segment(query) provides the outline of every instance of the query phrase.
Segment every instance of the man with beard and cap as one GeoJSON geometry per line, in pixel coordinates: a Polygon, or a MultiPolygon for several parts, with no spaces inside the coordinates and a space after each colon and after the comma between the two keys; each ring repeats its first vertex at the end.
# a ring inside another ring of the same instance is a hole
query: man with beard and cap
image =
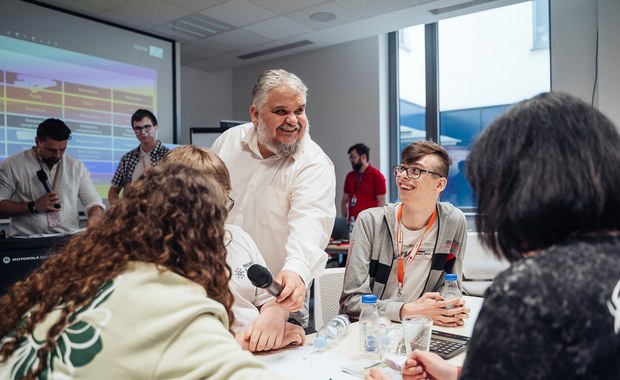
{"type": "Polygon", "coordinates": [[[310,139],[306,108],[307,87],[296,75],[280,69],[266,71],[261,74],[253,88],[250,114],[252,122],[229,129],[216,140],[211,149],[223,159],[230,171],[232,186],[231,198],[235,200],[235,207],[229,215],[228,222],[240,226],[252,237],[266,261],[268,268],[283,288],[276,301],[292,312],[296,320],[306,327],[308,320],[308,312],[304,306],[307,290],[311,280],[321,275],[328,257],[324,251],[329,239],[335,218],[335,175],[333,163],[317,144],[310,139]]]}
{"type": "Polygon", "coordinates": [[[369,163],[369,149],[364,143],[359,143],[350,147],[348,151],[349,159],[353,170],[348,173],[345,179],[343,195],[341,205],[342,216],[347,218],[348,221],[355,220],[360,212],[368,208],[385,205],[386,185],[386,180],[382,173],[369,163]]]}
{"type": "Polygon", "coordinates": [[[108,192],[108,199],[111,205],[118,199],[121,190],[136,180],[150,168],[155,165],[168,153],[169,149],[160,142],[156,137],[158,126],[156,117],[151,111],[144,109],[139,109],[131,116],[131,126],[140,144],[139,146],[122,156],[113,178],[111,186],[108,192]]]}
{"type": "Polygon", "coordinates": [[[104,205],[94,186],[87,168],[80,161],[65,154],[71,131],[62,120],[50,118],[39,124],[35,139],[35,146],[8,158],[0,164],[0,216],[10,217],[10,235],[26,235],[60,233],[72,233],[79,229],[78,199],[80,201],[88,217],[87,226],[95,222],[103,215],[104,205]],[[47,187],[42,183],[47,181],[47,187]]]}

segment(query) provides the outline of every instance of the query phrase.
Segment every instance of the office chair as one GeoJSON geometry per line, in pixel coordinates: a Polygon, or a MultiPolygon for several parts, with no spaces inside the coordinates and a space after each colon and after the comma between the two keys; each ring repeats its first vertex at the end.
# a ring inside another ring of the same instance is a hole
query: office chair
{"type": "Polygon", "coordinates": [[[491,284],[496,275],[509,267],[509,263],[505,259],[500,260],[489,251],[482,246],[478,238],[478,233],[474,232],[468,232],[466,249],[463,261],[462,274],[462,286],[465,294],[472,296],[483,296],[485,291],[491,284]]]}

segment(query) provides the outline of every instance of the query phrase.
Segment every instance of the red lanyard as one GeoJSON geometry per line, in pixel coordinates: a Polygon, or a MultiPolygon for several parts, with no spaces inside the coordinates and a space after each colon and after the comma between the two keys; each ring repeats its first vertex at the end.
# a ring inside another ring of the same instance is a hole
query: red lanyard
{"type": "Polygon", "coordinates": [[[411,249],[404,255],[402,254],[403,240],[403,233],[401,230],[401,222],[404,203],[400,208],[397,215],[397,227],[398,249],[400,255],[399,259],[397,276],[398,278],[398,296],[402,295],[402,291],[404,284],[404,274],[407,263],[408,264],[414,259],[424,239],[425,235],[430,229],[434,223],[437,217],[436,208],[433,212],[421,236],[411,249]],[[403,256],[407,257],[406,263],[403,263],[403,256]]]}

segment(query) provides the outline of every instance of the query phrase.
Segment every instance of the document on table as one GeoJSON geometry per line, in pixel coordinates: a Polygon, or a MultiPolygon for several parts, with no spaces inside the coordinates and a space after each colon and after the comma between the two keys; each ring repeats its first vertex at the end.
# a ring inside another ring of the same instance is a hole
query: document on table
{"type": "MultiPolygon", "coordinates": [[[[265,354],[267,355],[256,355],[270,370],[291,378],[291,379],[310,380],[348,380],[359,379],[359,377],[343,372],[343,367],[352,368],[358,368],[362,362],[361,361],[325,352],[318,351],[312,346],[304,346],[289,349],[285,349],[280,352],[265,354]]],[[[373,364],[369,362],[368,365],[373,364]]]]}

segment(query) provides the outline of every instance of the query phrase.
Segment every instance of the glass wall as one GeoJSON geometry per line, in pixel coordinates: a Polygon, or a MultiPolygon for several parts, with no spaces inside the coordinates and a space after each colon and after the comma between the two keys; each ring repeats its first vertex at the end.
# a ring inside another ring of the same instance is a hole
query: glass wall
{"type": "Polygon", "coordinates": [[[467,157],[472,143],[493,118],[515,103],[550,89],[550,72],[548,24],[548,0],[535,0],[443,20],[431,26],[437,32],[436,46],[425,46],[425,33],[429,33],[429,29],[419,25],[399,31],[398,72],[400,119],[398,135],[400,149],[414,141],[437,135],[439,143],[447,149],[453,161],[446,190],[442,194],[441,200],[450,202],[467,211],[474,207],[471,191],[464,177],[467,157]],[[438,115],[427,115],[426,102],[437,102],[438,115]],[[426,93],[437,93],[437,99],[426,99],[426,93]],[[429,91],[427,85],[437,83],[435,91],[429,91]],[[433,78],[428,73],[437,72],[437,78],[433,78]],[[428,54],[434,54],[434,60],[428,60],[428,54]],[[429,62],[437,67],[428,68],[429,62]]]}

